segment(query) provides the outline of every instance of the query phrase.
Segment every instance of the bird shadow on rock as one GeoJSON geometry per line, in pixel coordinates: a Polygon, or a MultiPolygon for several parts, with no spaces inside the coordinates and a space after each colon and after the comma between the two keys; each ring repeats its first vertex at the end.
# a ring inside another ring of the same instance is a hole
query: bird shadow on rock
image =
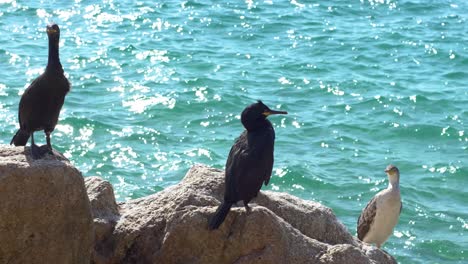
{"type": "Polygon", "coordinates": [[[61,162],[65,161],[69,163],[71,161],[68,159],[61,153],[55,149],[49,149],[47,145],[42,145],[40,146],[39,147],[39,152],[40,158],[35,159],[32,155],[31,148],[32,147],[26,146],[24,148],[24,154],[28,163],[31,164],[38,161],[43,160],[55,160],[61,162]]]}

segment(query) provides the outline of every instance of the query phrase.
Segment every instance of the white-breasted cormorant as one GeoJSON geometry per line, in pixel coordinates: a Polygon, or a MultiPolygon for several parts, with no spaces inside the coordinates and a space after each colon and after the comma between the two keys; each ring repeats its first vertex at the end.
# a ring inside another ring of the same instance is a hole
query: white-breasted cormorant
{"type": "Polygon", "coordinates": [[[388,176],[389,184],[387,189],[381,191],[374,196],[363,210],[358,220],[357,228],[358,238],[362,241],[368,243],[375,243],[378,248],[381,247],[392,233],[394,228],[398,222],[402,207],[399,183],[400,174],[398,168],[393,165],[388,165],[385,171],[388,176]]]}
{"type": "Polygon", "coordinates": [[[53,150],[50,141],[50,134],[54,129],[58,121],[59,114],[64,102],[65,96],[70,89],[70,84],[65,76],[59,57],[59,46],[60,30],[57,24],[51,24],[47,26],[47,32],[49,43],[48,63],[44,73],[37,77],[29,86],[22,95],[19,105],[19,110],[18,114],[20,129],[17,131],[10,144],[17,146],[25,146],[31,135],[31,147],[32,157],[35,159],[41,158],[45,152],[34,143],[34,132],[44,130],[46,136],[47,146],[47,152],[53,154],[53,150]]]}
{"type": "Polygon", "coordinates": [[[209,225],[209,229],[217,229],[223,222],[233,204],[242,200],[246,209],[249,210],[248,204],[258,193],[263,183],[267,185],[272,174],[275,133],[272,125],[267,117],[274,114],[287,114],[287,112],[272,110],[260,101],[244,108],[241,117],[241,121],[246,130],[242,133],[231,148],[226,164],[225,173],[225,187],[224,200],[210,220],[209,225]]]}

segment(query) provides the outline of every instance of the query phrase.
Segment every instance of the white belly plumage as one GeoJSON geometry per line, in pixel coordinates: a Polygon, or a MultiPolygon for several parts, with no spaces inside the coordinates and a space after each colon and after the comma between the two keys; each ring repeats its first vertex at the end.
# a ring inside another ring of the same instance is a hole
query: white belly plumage
{"type": "Polygon", "coordinates": [[[401,203],[399,194],[395,195],[394,193],[388,192],[381,194],[377,201],[377,207],[376,214],[370,228],[363,241],[367,243],[374,243],[380,247],[388,238],[392,233],[394,228],[398,222],[400,213],[401,203]]]}

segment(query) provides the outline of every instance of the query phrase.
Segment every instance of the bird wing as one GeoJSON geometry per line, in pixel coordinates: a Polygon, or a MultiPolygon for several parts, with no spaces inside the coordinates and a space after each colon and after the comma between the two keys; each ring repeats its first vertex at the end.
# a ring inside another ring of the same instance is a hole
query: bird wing
{"type": "Polygon", "coordinates": [[[262,184],[267,185],[271,177],[274,160],[274,145],[275,133],[273,128],[270,127],[262,131],[254,133],[249,133],[249,142],[253,142],[255,144],[248,144],[251,146],[249,151],[250,159],[255,161],[251,167],[251,173],[262,180],[259,187],[260,189],[262,184]]]}
{"type": "Polygon", "coordinates": [[[275,132],[272,126],[268,131],[268,136],[266,137],[270,139],[268,139],[271,143],[271,151],[269,148],[268,152],[271,153],[271,157],[266,160],[268,170],[264,173],[266,173],[264,177],[264,184],[267,186],[271,177],[274,161],[274,150],[275,132]]]}
{"type": "Polygon", "coordinates": [[[271,159],[265,162],[267,162],[268,163],[266,167],[267,168],[268,168],[266,172],[265,170],[264,178],[264,182],[265,186],[268,185],[269,181],[271,177],[273,165],[274,161],[272,156],[271,159]]]}
{"type": "Polygon", "coordinates": [[[239,175],[244,174],[245,167],[243,163],[247,159],[244,157],[248,154],[246,152],[247,148],[246,139],[246,135],[245,131],[236,140],[229,153],[228,158],[226,163],[225,174],[225,201],[233,202],[237,202],[239,200],[238,195],[238,191],[237,186],[239,186],[239,175]]]}
{"type": "Polygon", "coordinates": [[[368,232],[372,223],[373,223],[376,214],[377,208],[377,200],[375,196],[374,196],[367,205],[362,211],[360,216],[359,217],[357,227],[358,238],[362,241],[368,232]]]}
{"type": "Polygon", "coordinates": [[[36,109],[29,107],[32,103],[33,100],[37,100],[38,95],[37,94],[37,89],[35,89],[35,87],[40,86],[42,82],[43,77],[43,73],[31,82],[31,83],[26,89],[21,97],[19,105],[18,117],[20,126],[20,128],[23,128],[25,122],[29,122],[29,120],[31,116],[36,109]]]}

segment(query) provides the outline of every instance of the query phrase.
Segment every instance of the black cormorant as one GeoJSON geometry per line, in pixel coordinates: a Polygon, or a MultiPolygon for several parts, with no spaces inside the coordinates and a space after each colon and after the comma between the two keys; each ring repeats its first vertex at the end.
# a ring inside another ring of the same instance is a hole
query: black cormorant
{"type": "Polygon", "coordinates": [[[232,205],[241,200],[242,200],[247,211],[249,209],[248,204],[258,193],[263,183],[267,186],[272,172],[275,134],[273,127],[267,117],[273,114],[288,114],[284,111],[278,111],[272,110],[260,101],[244,108],[241,117],[241,121],[246,130],[240,136],[231,148],[226,164],[225,173],[225,187],[224,200],[210,220],[209,225],[209,229],[216,229],[221,225],[228,213],[232,205]]]}
{"type": "Polygon", "coordinates": [[[31,147],[32,157],[35,159],[41,158],[45,153],[34,143],[34,132],[44,130],[46,136],[47,146],[47,152],[53,154],[53,150],[50,141],[50,134],[54,129],[58,121],[59,114],[63,104],[65,96],[70,89],[70,84],[65,76],[59,57],[59,46],[60,30],[57,24],[51,24],[47,26],[47,32],[49,43],[48,63],[44,73],[35,79],[24,92],[19,103],[19,111],[18,115],[20,128],[12,139],[10,144],[17,146],[25,146],[31,135],[31,147]]]}

